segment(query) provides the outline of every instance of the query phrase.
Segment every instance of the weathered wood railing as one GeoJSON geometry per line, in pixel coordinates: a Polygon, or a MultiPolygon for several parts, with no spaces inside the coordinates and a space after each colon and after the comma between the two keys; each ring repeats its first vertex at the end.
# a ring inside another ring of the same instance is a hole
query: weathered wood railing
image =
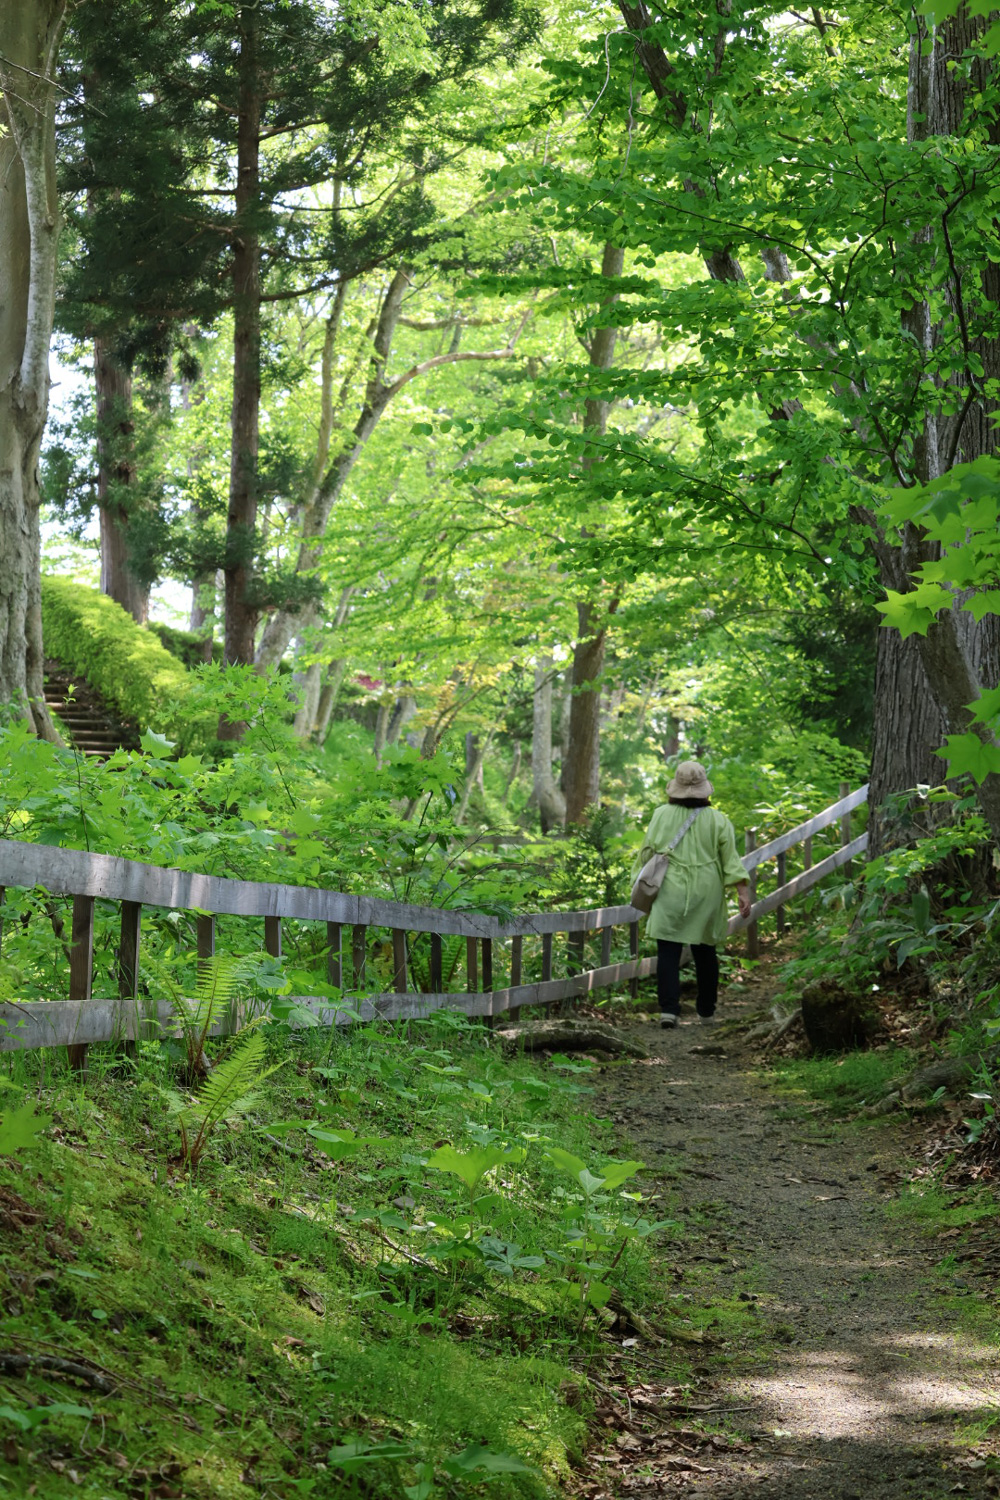
{"type": "Polygon", "coordinates": [[[868,849],[867,831],[856,838],[851,838],[851,813],[867,802],[868,784],[851,793],[843,783],[841,799],[813,817],[763,845],[757,847],[754,830],[747,830],[744,864],[749,873],[753,906],[749,918],[734,917],[729,923],[729,934],[746,929],[748,956],[759,957],[758,922],[772,911],[776,913],[779,934],[784,930],[784,906],[868,849]],[[813,836],[839,822],[840,847],[818,863],[813,864],[813,836]],[[778,886],[764,898],[758,899],[759,870],[761,865],[773,859],[776,864],[778,886]],[[802,845],[803,867],[801,872],[791,880],[787,880],[787,854],[792,848],[802,845]]]}
{"type": "MultiPolygon", "coordinates": [[[[246,882],[158,867],[111,856],[0,840],[0,944],[3,938],[2,905],[7,887],[41,887],[49,896],[72,897],[68,1000],[0,1002],[0,1051],[67,1045],[72,1065],[82,1068],[90,1043],[158,1034],[174,1020],[170,1002],[140,997],[139,960],[143,907],[192,912],[196,918],[197,958],[204,960],[214,955],[216,916],[263,919],[263,945],[268,954],[281,957],[283,921],[326,923],[327,980],[347,995],[361,1019],[420,1019],[443,1007],[486,1018],[583,997],[603,988],[628,983],[635,995],[639,980],[656,973],[656,958],[639,956],[639,913],[631,905],[577,912],[534,913],[505,921],[474,912],[443,910],[309,887],[246,882]],[[95,902],[120,904],[116,994],[99,999],[93,996],[95,902]],[[370,928],[388,929],[391,935],[393,991],[365,994],[370,928]],[[448,992],[443,985],[443,939],[447,936],[465,939],[466,992],[448,992]],[[408,933],[429,934],[428,993],[409,990],[408,933]],[[539,979],[523,983],[525,940],[539,939],[539,979]],[[555,934],[567,935],[566,977],[553,977],[555,934]],[[629,959],[612,963],[614,927],[627,927],[629,959]],[[586,969],[585,946],[590,933],[600,934],[600,963],[586,969]],[[497,985],[503,945],[506,950],[505,985],[497,985]],[[345,975],[345,946],[351,971],[345,975]]],[[[806,870],[754,904],[750,919],[731,919],[731,934],[780,908],[867,847],[866,834],[817,864],[806,870]]],[[[755,882],[760,864],[807,840],[866,800],[864,787],[811,820],[749,853],[746,863],[755,882]]],[[[302,997],[299,1001],[328,1023],[344,1023],[345,1013],[330,999],[302,997]]],[[[214,1029],[226,1031],[229,1021],[221,1016],[214,1029]]]]}

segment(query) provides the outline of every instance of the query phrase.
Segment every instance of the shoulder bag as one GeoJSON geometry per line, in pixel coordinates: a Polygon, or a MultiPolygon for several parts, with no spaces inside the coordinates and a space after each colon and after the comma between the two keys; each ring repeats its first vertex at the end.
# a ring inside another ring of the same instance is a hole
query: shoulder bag
{"type": "Polygon", "coordinates": [[[632,887],[630,898],[631,905],[647,915],[651,910],[664,879],[669,865],[669,855],[692,825],[701,809],[696,807],[689,815],[674,838],[670,843],[666,852],[656,852],[646,861],[632,887]]]}

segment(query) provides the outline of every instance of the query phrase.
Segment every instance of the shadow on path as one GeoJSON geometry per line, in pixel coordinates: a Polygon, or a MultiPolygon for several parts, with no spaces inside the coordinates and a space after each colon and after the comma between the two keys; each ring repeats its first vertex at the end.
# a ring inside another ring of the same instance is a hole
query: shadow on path
{"type": "Polygon", "coordinates": [[[713,1445],[700,1433],[689,1460],[660,1457],[667,1447],[641,1435],[630,1461],[592,1471],[584,1491],[594,1500],[621,1495],[648,1497],[679,1493],[696,1500],[912,1500],[916,1497],[1000,1496],[1000,1350],[976,1326],[996,1325],[975,1302],[995,1302],[994,1287],[956,1286],[964,1305],[934,1296],[929,1281],[936,1256],[913,1224],[885,1215],[882,1174],[895,1168],[906,1149],[899,1126],[884,1124],[864,1135],[823,1114],[790,1112],[785,1101],[754,1079],[756,1062],[724,1028],[710,1033],[684,1023],[673,1033],[644,1026],[642,1039],[656,1054],[650,1061],[616,1069],[600,1101],[647,1164],[677,1174],[676,1205],[690,1231],[677,1243],[677,1294],[689,1283],[705,1293],[707,1273],[719,1296],[741,1299],[771,1352],[764,1361],[708,1348],[699,1366],[712,1407],[736,1436],[713,1445]]]}

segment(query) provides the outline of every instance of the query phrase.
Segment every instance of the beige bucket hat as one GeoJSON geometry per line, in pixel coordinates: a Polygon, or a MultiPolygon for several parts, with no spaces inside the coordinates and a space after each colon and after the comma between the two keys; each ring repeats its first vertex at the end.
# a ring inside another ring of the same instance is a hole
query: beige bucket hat
{"type": "Polygon", "coordinates": [[[695,760],[679,763],[673,779],[667,787],[667,796],[677,798],[711,798],[713,788],[707,777],[704,766],[695,760]]]}

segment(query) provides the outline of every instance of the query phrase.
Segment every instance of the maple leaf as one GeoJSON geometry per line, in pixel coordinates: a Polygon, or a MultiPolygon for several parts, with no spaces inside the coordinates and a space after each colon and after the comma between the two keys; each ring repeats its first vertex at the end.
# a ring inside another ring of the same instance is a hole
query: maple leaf
{"type": "Polygon", "coordinates": [[[949,735],[943,747],[934,753],[949,762],[949,775],[971,774],[978,785],[991,773],[1000,773],[1000,745],[982,739],[972,732],[958,735],[949,735]]]}
{"type": "Polygon", "coordinates": [[[52,1116],[38,1116],[32,1103],[27,1103],[19,1108],[6,1111],[0,1120],[0,1154],[9,1154],[34,1144],[38,1135],[52,1123],[52,1116]]]}

